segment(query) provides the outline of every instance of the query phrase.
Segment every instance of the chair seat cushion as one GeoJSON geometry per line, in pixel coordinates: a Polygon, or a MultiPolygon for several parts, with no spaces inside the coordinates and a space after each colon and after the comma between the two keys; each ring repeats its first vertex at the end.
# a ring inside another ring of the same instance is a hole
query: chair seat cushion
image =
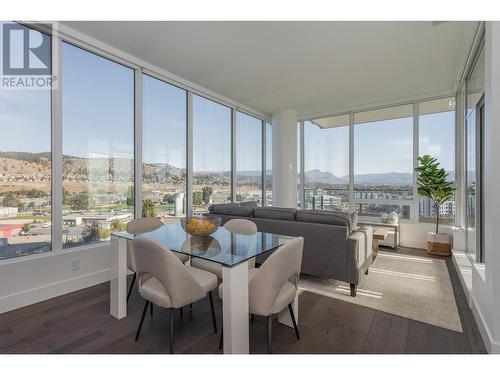
{"type": "MultiPolygon", "coordinates": [[[[142,297],[158,306],[165,308],[174,307],[171,298],[159,280],[154,277],[149,277],[139,288],[139,292],[142,297]]],[[[216,288],[218,284],[217,276],[209,272],[192,267],[187,267],[190,273],[201,286],[206,293],[216,288]]]]}
{"type": "Polygon", "coordinates": [[[218,279],[216,275],[210,272],[200,269],[193,267],[188,267],[188,269],[191,274],[202,287],[205,292],[208,292],[218,287],[218,279]]]}
{"type": "Polygon", "coordinates": [[[181,261],[182,262],[184,263],[188,261],[189,260],[189,256],[184,254],[176,253],[174,251],[174,253],[181,261]]]}
{"type": "Polygon", "coordinates": [[[156,277],[151,277],[141,284],[139,288],[139,292],[142,297],[158,306],[165,308],[173,307],[170,297],[165,289],[156,277]]]}
{"type": "Polygon", "coordinates": [[[203,259],[192,257],[191,262],[191,266],[195,268],[207,271],[215,275],[220,279],[222,279],[222,267],[220,264],[203,259]]]}
{"type": "MultiPolygon", "coordinates": [[[[294,300],[297,290],[294,284],[287,280],[281,288],[271,312],[271,314],[275,314],[280,312],[285,309],[288,305],[290,303],[294,300]]],[[[257,273],[258,269],[254,268],[249,270],[249,283],[253,278],[257,273]]],[[[260,315],[258,307],[249,305],[249,312],[254,313],[260,315]]],[[[219,297],[223,300],[223,282],[219,286],[218,291],[219,297]]]]}

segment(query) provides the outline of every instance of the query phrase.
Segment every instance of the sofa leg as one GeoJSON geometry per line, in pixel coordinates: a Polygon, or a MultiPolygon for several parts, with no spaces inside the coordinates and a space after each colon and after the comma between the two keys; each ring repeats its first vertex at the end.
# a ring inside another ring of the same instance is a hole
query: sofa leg
{"type": "Polygon", "coordinates": [[[357,284],[350,283],[350,293],[352,297],[355,297],[356,296],[357,288],[357,284]]]}
{"type": "Polygon", "coordinates": [[[369,272],[369,268],[367,268],[365,272],[365,275],[368,275],[369,272]]]}

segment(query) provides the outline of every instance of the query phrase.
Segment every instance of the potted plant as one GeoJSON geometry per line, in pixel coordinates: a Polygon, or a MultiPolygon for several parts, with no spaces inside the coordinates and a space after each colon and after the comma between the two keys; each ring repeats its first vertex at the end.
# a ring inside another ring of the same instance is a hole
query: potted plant
{"type": "Polygon", "coordinates": [[[451,235],[439,232],[440,207],[452,198],[455,189],[452,182],[448,181],[448,174],[440,165],[437,159],[427,155],[418,158],[419,166],[415,170],[418,174],[417,180],[418,192],[421,196],[428,197],[433,203],[436,210],[436,232],[428,232],[427,245],[427,252],[430,254],[447,256],[451,255],[451,235]]]}

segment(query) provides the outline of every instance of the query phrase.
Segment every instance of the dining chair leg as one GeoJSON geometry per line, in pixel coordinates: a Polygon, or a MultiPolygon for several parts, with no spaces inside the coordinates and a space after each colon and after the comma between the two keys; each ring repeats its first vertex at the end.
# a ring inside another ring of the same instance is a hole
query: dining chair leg
{"type": "Polygon", "coordinates": [[[146,301],[141,318],[139,326],[135,337],[135,341],[137,341],[139,337],[140,332],[142,327],[145,316],[150,302],[148,301],[146,301]]]}
{"type": "Polygon", "coordinates": [[[267,340],[268,354],[272,353],[271,352],[272,334],[272,315],[268,315],[270,316],[267,316],[267,340]]]}
{"type": "Polygon", "coordinates": [[[223,344],[223,326],[221,329],[219,344],[219,350],[222,350],[223,344]]]}
{"type": "Polygon", "coordinates": [[[170,354],[173,354],[174,336],[174,308],[170,308],[170,354]]]}
{"type": "Polygon", "coordinates": [[[288,306],[288,308],[292,321],[295,331],[297,339],[298,340],[300,340],[300,337],[298,328],[294,314],[294,312],[291,303],[288,306]]]}
{"type": "Polygon", "coordinates": [[[153,317],[153,303],[151,303],[150,306],[150,316],[153,317]]]}
{"type": "Polygon", "coordinates": [[[129,288],[129,290],[127,296],[127,302],[129,301],[133,288],[134,285],[136,280],[136,273],[134,272],[131,284],[129,288]]]}
{"type": "Polygon", "coordinates": [[[217,326],[216,321],[214,308],[213,297],[212,291],[209,291],[208,294],[210,305],[212,318],[214,330],[215,333],[217,333],[217,326]]]}

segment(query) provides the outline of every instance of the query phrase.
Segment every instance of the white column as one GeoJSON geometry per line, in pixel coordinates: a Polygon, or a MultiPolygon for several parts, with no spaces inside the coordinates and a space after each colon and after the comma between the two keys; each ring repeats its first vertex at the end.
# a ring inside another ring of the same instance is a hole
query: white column
{"type": "Polygon", "coordinates": [[[297,204],[297,111],[290,109],[276,111],[272,114],[273,142],[272,152],[273,156],[272,160],[273,174],[273,206],[296,208],[297,204]]]}

